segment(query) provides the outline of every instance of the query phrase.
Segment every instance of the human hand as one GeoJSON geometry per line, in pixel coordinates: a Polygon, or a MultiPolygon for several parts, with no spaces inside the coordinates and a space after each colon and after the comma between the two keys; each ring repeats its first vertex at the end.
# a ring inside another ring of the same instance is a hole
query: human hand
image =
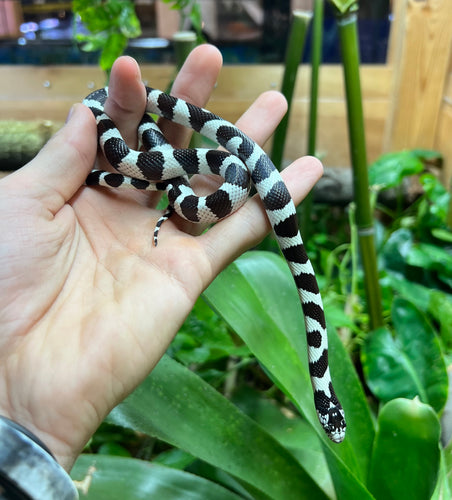
{"type": "MultiPolygon", "coordinates": [[[[236,257],[262,239],[270,228],[259,198],[252,198],[238,211],[201,234],[202,229],[174,216],[162,226],[157,247],[152,244],[153,229],[162,212],[155,210],[158,195],[87,187],[82,184],[94,164],[97,150],[95,121],[90,111],[80,104],[75,106],[65,127],[55,135],[31,163],[0,181],[0,304],[0,413],[25,426],[43,440],[63,466],[69,470],[80,451],[106,415],[144,379],[161,357],[201,293],[222,269],[236,257]]],[[[131,58],[120,58],[113,68],[106,110],[132,148],[136,146],[136,128],[145,108],[145,94],[138,67],[131,58]]],[[[192,52],[174,83],[173,94],[199,106],[206,105],[221,66],[221,55],[212,46],[200,46],[192,52]]],[[[236,125],[261,145],[268,139],[286,110],[285,100],[276,92],[267,92],[258,98],[236,125]]],[[[301,158],[282,173],[295,204],[301,201],[321,175],[321,164],[313,158],[301,158]]],[[[189,134],[179,126],[162,120],[161,126],[171,144],[186,148],[189,134]]],[[[211,179],[196,178],[195,183],[202,190],[212,183],[211,179]]]]}

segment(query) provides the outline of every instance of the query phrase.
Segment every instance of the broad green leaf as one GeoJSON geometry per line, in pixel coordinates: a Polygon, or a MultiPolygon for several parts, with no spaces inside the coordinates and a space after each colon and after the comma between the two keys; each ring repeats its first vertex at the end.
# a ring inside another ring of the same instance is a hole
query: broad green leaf
{"type": "Polygon", "coordinates": [[[400,228],[392,233],[383,246],[381,258],[383,258],[385,267],[395,272],[404,274],[406,272],[407,264],[406,262],[407,256],[413,245],[413,235],[407,228],[400,228]]]}
{"type": "Polygon", "coordinates": [[[385,189],[399,186],[406,176],[417,174],[424,170],[424,165],[417,155],[410,151],[403,151],[394,153],[388,153],[381,156],[369,167],[369,181],[370,185],[377,185],[381,186],[385,189]]]}
{"type": "Polygon", "coordinates": [[[417,243],[412,246],[407,256],[407,263],[414,267],[422,269],[422,271],[431,271],[436,274],[442,282],[449,286],[449,288],[452,292],[452,254],[450,250],[435,245],[424,243],[417,243]]]}
{"type": "Polygon", "coordinates": [[[390,331],[385,328],[381,328],[369,334],[363,347],[362,354],[362,361],[365,375],[369,387],[376,396],[384,402],[399,397],[405,397],[410,399],[418,395],[422,401],[431,405],[439,412],[446,402],[448,385],[446,367],[439,343],[435,333],[423,314],[411,303],[405,299],[397,298],[393,302],[392,317],[396,333],[394,338],[390,331]]]}
{"type": "Polygon", "coordinates": [[[243,388],[233,395],[232,401],[243,411],[254,420],[293,454],[304,467],[310,471],[316,480],[329,497],[334,498],[334,488],[321,442],[316,433],[313,433],[310,425],[295,413],[290,411],[285,407],[279,407],[276,402],[259,396],[258,392],[243,388]]]}
{"type": "Polygon", "coordinates": [[[274,382],[290,397],[335,457],[330,463],[330,469],[335,460],[341,463],[339,469],[331,473],[334,481],[340,482],[339,475],[348,474],[347,481],[361,491],[360,481],[365,479],[374,433],[369,410],[360,384],[346,351],[335,333],[330,332],[330,364],[336,391],[344,406],[348,423],[346,440],[340,445],[330,443],[319,424],[314,407],[307,362],[306,345],[301,309],[295,286],[286,264],[282,258],[269,252],[249,252],[238,259],[221,274],[204,293],[204,297],[246,343],[264,367],[274,382]]]}
{"type": "MultiPolygon", "coordinates": [[[[430,315],[439,326],[439,330],[445,344],[452,347],[452,295],[407,280],[396,276],[389,272],[382,280],[388,284],[402,297],[406,299],[417,307],[421,311],[430,315]]],[[[391,297],[391,302],[393,301],[393,297],[391,297]]]]}
{"type": "Polygon", "coordinates": [[[242,498],[212,482],[189,473],[135,459],[102,455],[80,455],[71,472],[71,477],[79,483],[76,483],[81,498],[88,500],[142,500],[156,499],[173,500],[205,500],[209,498],[217,500],[237,500],[242,498]]]}
{"type": "Polygon", "coordinates": [[[155,436],[213,465],[222,469],[271,498],[297,499],[328,498],[303,469],[291,454],[252,420],[241,412],[231,403],[198,376],[170,358],[166,355],[159,363],[148,378],[121,404],[110,414],[109,421],[119,425],[155,436]]]}
{"type": "Polygon", "coordinates": [[[430,499],[435,487],[438,475],[440,459],[439,439],[440,435],[440,424],[437,416],[431,407],[417,400],[395,399],[385,405],[379,413],[377,431],[373,450],[369,481],[369,488],[377,500],[399,499],[420,500],[430,499]]]}

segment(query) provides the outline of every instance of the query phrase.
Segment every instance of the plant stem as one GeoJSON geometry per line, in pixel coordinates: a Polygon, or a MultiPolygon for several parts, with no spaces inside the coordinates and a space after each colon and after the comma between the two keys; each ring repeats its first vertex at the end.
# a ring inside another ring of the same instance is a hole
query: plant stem
{"type": "MultiPolygon", "coordinates": [[[[311,70],[310,102],[309,109],[308,139],[307,150],[307,155],[316,156],[317,113],[319,69],[321,64],[322,54],[323,23],[324,19],[324,0],[314,0],[314,11],[312,31],[311,70]]],[[[313,195],[312,190],[306,197],[301,205],[300,218],[299,217],[303,239],[308,240],[312,230],[312,222],[311,217],[313,201],[313,195]]]]}
{"type": "Polygon", "coordinates": [[[192,31],[177,31],[173,36],[172,40],[174,45],[176,63],[177,71],[181,68],[189,54],[196,46],[196,33],[192,31]]]}
{"type": "Polygon", "coordinates": [[[281,91],[287,100],[288,106],[288,110],[275,131],[271,155],[271,159],[277,168],[281,169],[289,119],[293,94],[294,90],[297,73],[301,58],[305,41],[307,28],[312,17],[312,13],[295,9],[292,14],[292,21],[286,53],[285,66],[281,91]]]}
{"type": "Polygon", "coordinates": [[[345,14],[338,16],[338,22],[339,34],[343,64],[346,96],[351,160],[353,171],[353,179],[354,197],[356,205],[356,219],[361,257],[363,267],[368,310],[370,319],[370,325],[373,330],[383,325],[381,302],[381,293],[379,284],[375,243],[373,217],[370,201],[364,123],[359,68],[360,63],[357,30],[357,14],[355,8],[345,14]]]}
{"type": "Polygon", "coordinates": [[[324,22],[324,0],[315,0],[314,5],[314,14],[312,32],[311,70],[310,104],[309,115],[308,142],[307,152],[310,156],[316,154],[317,111],[319,70],[322,58],[323,20],[324,22]]]}

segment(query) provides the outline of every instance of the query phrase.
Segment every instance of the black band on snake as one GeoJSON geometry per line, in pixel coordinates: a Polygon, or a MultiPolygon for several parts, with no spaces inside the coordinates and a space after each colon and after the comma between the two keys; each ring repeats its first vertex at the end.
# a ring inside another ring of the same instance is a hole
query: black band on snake
{"type": "Polygon", "coordinates": [[[346,426],[343,410],[333,390],[328,363],[328,342],[323,307],[314,271],[308,258],[298,228],[294,204],[280,174],[267,155],[258,145],[232,124],[208,111],[154,89],[146,88],[147,96],[146,112],[138,126],[138,136],[142,152],[129,149],[112,120],[105,114],[103,108],[108,93],[107,89],[100,89],[90,94],[83,102],[92,110],[97,122],[99,144],[108,162],[120,173],[111,173],[93,169],[85,184],[112,187],[128,187],[144,190],[166,190],[169,202],[169,210],[159,221],[154,233],[155,245],[161,225],[174,211],[187,220],[200,223],[213,223],[237,210],[247,200],[251,179],[262,201],[281,250],[294,277],[304,314],[307,339],[310,377],[314,392],[314,401],[319,420],[330,439],[335,442],[340,442],[344,439],[346,426]],[[154,121],[147,113],[152,113],[192,129],[221,145],[228,151],[197,149],[174,149],[167,141],[154,121]],[[215,193],[199,198],[190,188],[189,175],[198,174],[217,174],[225,180],[215,193]]]}

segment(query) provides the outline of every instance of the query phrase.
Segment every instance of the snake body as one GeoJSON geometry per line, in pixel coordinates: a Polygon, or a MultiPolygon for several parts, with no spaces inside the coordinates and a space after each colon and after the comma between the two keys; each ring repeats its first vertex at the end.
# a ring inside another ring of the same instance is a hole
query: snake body
{"type": "Polygon", "coordinates": [[[299,231],[294,204],[280,174],[264,151],[238,128],[211,112],[152,88],[146,88],[147,96],[146,112],[138,126],[138,137],[143,150],[136,151],[129,148],[113,122],[104,112],[104,103],[108,94],[108,89],[100,89],[90,94],[84,101],[96,118],[99,144],[107,160],[119,173],[92,170],[85,184],[112,187],[128,187],[147,190],[167,190],[170,209],[158,222],[154,235],[156,245],[160,226],[174,211],[187,220],[194,222],[209,223],[217,221],[238,209],[247,199],[251,180],[259,194],[283,255],[287,262],[296,284],[304,315],[308,352],[310,378],[314,393],[314,403],[319,420],[329,438],[336,443],[344,439],[346,426],[344,412],[333,389],[328,362],[328,343],[324,311],[314,271],[308,257],[299,231]],[[167,141],[155,122],[147,113],[152,113],[192,129],[224,147],[228,151],[196,149],[174,149],[167,141]],[[203,197],[197,197],[190,187],[189,176],[197,173],[220,175],[224,180],[222,186],[213,194],[203,197]]]}

